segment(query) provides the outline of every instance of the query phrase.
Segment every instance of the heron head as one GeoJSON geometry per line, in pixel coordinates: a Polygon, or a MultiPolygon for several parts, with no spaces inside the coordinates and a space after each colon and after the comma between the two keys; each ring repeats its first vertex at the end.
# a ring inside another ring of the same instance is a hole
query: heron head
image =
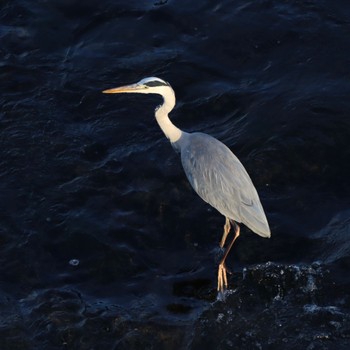
{"type": "Polygon", "coordinates": [[[160,78],[154,77],[148,77],[143,79],[136,83],[115,88],[104,90],[103,93],[131,93],[158,94],[162,94],[162,90],[166,87],[170,88],[170,84],[160,78]]]}

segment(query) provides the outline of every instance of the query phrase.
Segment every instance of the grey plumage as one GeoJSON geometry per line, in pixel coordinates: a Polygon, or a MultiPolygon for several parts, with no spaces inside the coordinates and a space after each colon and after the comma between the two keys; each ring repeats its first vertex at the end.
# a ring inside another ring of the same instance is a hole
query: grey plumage
{"type": "Polygon", "coordinates": [[[182,164],[187,177],[193,188],[201,198],[215,208],[223,215],[234,221],[243,223],[253,231],[263,237],[270,237],[270,231],[265,214],[256,190],[247,172],[237,157],[232,153],[228,147],[216,139],[206,134],[200,133],[187,133],[183,132],[181,138],[173,145],[180,151],[182,164]]]}

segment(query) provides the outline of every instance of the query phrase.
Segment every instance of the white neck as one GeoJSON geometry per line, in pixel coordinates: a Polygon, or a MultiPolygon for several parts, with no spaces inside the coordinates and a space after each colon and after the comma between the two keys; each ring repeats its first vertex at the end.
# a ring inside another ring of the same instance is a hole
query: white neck
{"type": "Polygon", "coordinates": [[[169,119],[168,115],[174,107],[176,101],[174,92],[171,87],[167,87],[162,89],[161,95],[163,96],[164,103],[155,110],[155,116],[158,123],[165,135],[172,143],[177,141],[181,138],[182,131],[173,124],[169,119]]]}

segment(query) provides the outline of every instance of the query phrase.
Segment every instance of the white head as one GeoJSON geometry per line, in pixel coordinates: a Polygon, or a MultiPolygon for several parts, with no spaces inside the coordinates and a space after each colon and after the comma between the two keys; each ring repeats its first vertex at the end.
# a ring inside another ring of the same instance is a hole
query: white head
{"type": "Polygon", "coordinates": [[[159,94],[163,96],[167,95],[169,89],[173,94],[173,90],[170,85],[170,84],[163,80],[159,78],[155,77],[147,77],[134,84],[123,86],[111,89],[105,90],[104,89],[103,93],[132,93],[155,94],[159,94]]]}
{"type": "Polygon", "coordinates": [[[156,118],[161,128],[167,137],[173,142],[177,141],[181,136],[181,130],[174,126],[171,122],[168,117],[168,113],[174,108],[175,104],[175,94],[169,83],[159,78],[155,77],[148,77],[143,79],[136,83],[106,90],[103,91],[103,93],[111,94],[118,93],[131,93],[154,94],[158,94],[163,97],[164,103],[156,108],[155,113],[156,118]]]}

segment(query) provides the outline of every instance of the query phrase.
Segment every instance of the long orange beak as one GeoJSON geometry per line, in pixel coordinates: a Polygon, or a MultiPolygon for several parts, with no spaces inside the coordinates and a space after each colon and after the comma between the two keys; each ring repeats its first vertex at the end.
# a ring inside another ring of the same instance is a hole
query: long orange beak
{"type": "Polygon", "coordinates": [[[101,92],[107,94],[122,93],[129,93],[138,92],[138,90],[143,90],[143,85],[133,84],[132,85],[128,85],[110,89],[108,89],[101,92]]]}

